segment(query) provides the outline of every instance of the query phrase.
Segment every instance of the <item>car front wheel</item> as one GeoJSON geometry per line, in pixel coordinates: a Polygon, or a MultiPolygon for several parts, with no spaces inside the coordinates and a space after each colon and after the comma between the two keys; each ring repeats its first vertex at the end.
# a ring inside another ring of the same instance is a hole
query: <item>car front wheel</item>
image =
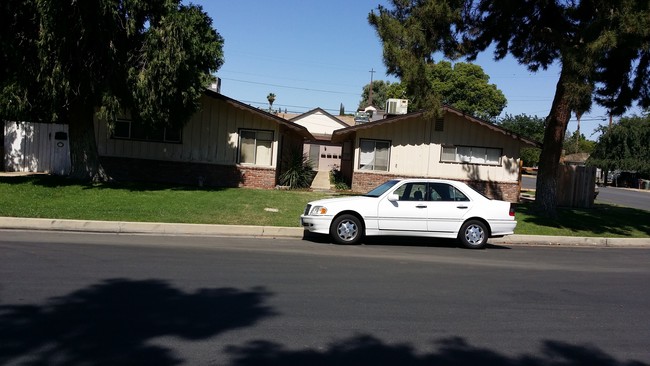
{"type": "Polygon", "coordinates": [[[338,217],[334,220],[330,228],[330,233],[335,242],[339,244],[344,244],[351,245],[359,243],[363,236],[363,227],[360,219],[352,215],[346,214],[338,217]]]}
{"type": "Polygon", "coordinates": [[[475,249],[479,249],[484,247],[487,243],[488,237],[488,233],[486,225],[483,222],[475,220],[468,221],[462,226],[458,236],[458,238],[461,242],[466,248],[475,249]]]}

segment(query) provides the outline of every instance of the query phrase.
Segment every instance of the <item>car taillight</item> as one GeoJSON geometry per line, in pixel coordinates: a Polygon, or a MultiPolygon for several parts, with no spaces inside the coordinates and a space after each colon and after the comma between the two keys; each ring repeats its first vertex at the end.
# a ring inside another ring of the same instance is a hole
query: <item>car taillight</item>
{"type": "Polygon", "coordinates": [[[515,212],[516,206],[513,202],[512,204],[511,202],[509,212],[509,216],[513,217],[515,216],[515,212]]]}

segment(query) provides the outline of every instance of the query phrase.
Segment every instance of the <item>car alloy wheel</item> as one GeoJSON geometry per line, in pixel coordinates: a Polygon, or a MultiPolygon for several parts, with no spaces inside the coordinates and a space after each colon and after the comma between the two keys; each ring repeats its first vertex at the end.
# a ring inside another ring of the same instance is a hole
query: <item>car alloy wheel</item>
{"type": "Polygon", "coordinates": [[[459,238],[461,242],[465,247],[473,249],[483,248],[486,245],[488,237],[486,225],[479,221],[473,220],[467,222],[463,225],[459,234],[459,238]]]}
{"type": "Polygon", "coordinates": [[[330,234],[337,243],[342,244],[356,244],[361,240],[362,234],[362,225],[360,220],[356,217],[352,215],[342,215],[334,220],[330,230],[330,234]]]}

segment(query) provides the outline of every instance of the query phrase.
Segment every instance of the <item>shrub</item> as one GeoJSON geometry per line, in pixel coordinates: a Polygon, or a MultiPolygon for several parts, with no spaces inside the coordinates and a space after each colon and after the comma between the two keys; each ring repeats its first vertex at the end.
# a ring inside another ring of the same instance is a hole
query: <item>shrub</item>
{"type": "Polygon", "coordinates": [[[288,186],[292,189],[309,188],[315,176],[315,172],[313,169],[313,162],[304,154],[303,154],[301,149],[297,148],[292,150],[285,162],[286,169],[280,174],[280,185],[288,186]]]}
{"type": "Polygon", "coordinates": [[[333,168],[330,175],[331,181],[334,185],[336,190],[349,190],[350,188],[349,186],[344,180],[340,170],[333,168]]]}

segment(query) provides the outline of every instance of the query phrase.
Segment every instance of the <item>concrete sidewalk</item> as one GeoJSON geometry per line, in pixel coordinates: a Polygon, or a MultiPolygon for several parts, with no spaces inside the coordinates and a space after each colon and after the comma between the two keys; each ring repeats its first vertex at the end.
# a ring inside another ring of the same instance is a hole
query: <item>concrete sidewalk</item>
{"type": "Polygon", "coordinates": [[[327,171],[319,170],[315,176],[310,188],[314,191],[331,191],[330,174],[331,172],[327,171]]]}
{"type": "MultiPolygon", "coordinates": [[[[0,217],[0,229],[58,231],[102,233],[127,234],[134,234],[194,236],[238,236],[255,237],[302,238],[305,233],[302,227],[283,227],[263,226],[184,224],[133,222],[103,221],[73,220],[26,218],[0,217]]],[[[650,238],[608,238],[586,237],[539,236],[529,235],[512,235],[502,238],[489,239],[490,244],[510,246],[511,245],[535,245],[581,247],[613,247],[650,248],[650,238]]]]}

